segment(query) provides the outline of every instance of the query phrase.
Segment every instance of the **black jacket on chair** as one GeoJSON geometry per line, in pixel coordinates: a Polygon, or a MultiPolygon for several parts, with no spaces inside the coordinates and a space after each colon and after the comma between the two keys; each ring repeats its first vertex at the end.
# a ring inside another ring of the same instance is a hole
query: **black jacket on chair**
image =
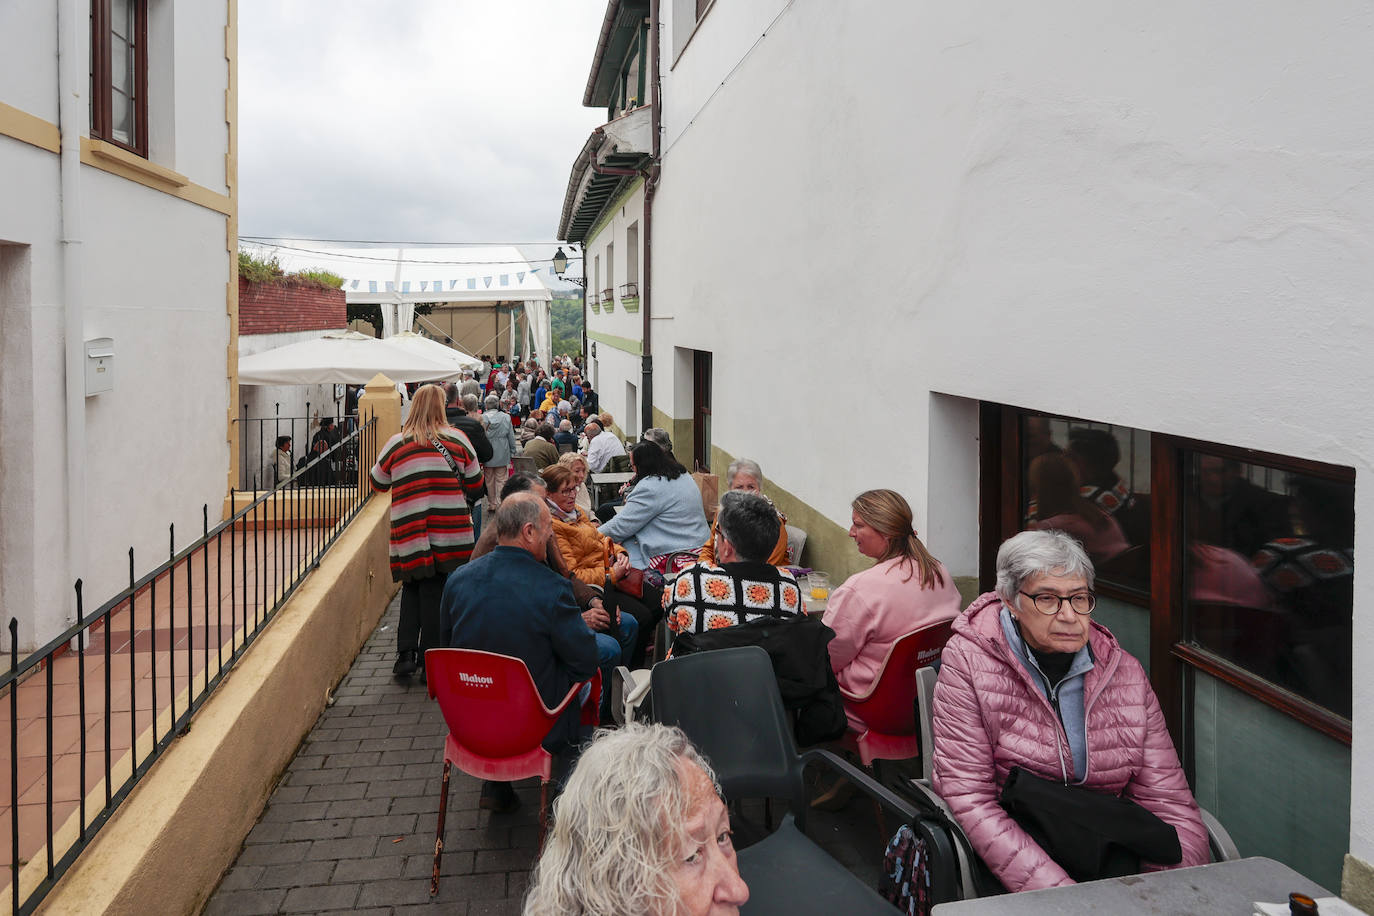
{"type": "Polygon", "coordinates": [[[680,634],[673,642],[672,654],[677,657],[708,650],[754,645],[763,648],[769,655],[785,708],[791,714],[795,740],[800,747],[837,739],[848,727],[842,699],[830,662],[827,647],[835,634],[818,616],[794,615],[780,618],[762,618],[742,624],[704,632],[680,634]]]}

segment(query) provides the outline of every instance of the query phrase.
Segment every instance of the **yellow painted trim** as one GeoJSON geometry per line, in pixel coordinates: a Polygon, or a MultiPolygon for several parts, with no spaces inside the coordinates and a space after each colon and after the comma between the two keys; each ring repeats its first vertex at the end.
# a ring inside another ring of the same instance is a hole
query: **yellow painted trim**
{"type": "Polygon", "coordinates": [[[230,197],[194,183],[178,173],[155,164],[112,144],[93,138],[81,137],[81,163],[228,216],[232,215],[233,203],[230,197]]]}
{"type": "Polygon", "coordinates": [[[60,132],[57,125],[0,101],[0,134],[54,153],[60,153],[60,132]]]}
{"type": "Polygon", "coordinates": [[[239,369],[238,365],[239,319],[238,249],[237,126],[237,0],[226,0],[226,23],[224,31],[224,52],[227,65],[227,77],[224,97],[227,146],[225,157],[225,183],[229,192],[225,239],[226,250],[229,261],[229,277],[226,287],[226,310],[230,332],[226,353],[227,394],[226,435],[230,458],[227,485],[229,490],[237,487],[240,470],[239,424],[235,422],[237,413],[239,369]]]}
{"type": "Polygon", "coordinates": [[[642,355],[643,351],[642,341],[627,338],[595,331],[587,330],[587,339],[596,341],[633,355],[642,355]]]}

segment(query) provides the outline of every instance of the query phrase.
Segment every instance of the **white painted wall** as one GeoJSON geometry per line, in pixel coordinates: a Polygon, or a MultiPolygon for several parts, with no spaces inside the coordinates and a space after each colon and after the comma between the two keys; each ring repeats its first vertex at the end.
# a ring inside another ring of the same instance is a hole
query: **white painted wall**
{"type": "MultiPolygon", "coordinates": [[[[957,3],[716,3],[663,81],[664,159],[654,215],[654,303],[674,320],[655,324],[655,356],[688,346],[714,352],[714,443],[761,460],[771,477],[842,525],[855,491],[891,485],[909,496],[934,551],[960,573],[976,569],[976,512],[967,471],[955,479],[957,501],[945,489],[960,467],[977,468],[972,403],[984,399],[1356,467],[1357,544],[1374,541],[1374,430],[1368,396],[1374,377],[1374,329],[1368,306],[1374,238],[1374,121],[1362,116],[1374,67],[1374,7],[1351,0],[1304,8],[1274,1],[1160,5],[957,3]],[[822,453],[795,444],[808,435],[827,445],[822,453]],[[785,386],[815,381],[797,398],[785,386]]],[[[1374,757],[1369,737],[1374,674],[1356,665],[1351,852],[1374,862],[1374,757]]],[[[1374,652],[1374,574],[1356,575],[1356,656],[1374,652]]],[[[656,359],[655,400],[661,406],[681,401],[668,358],[656,359]]]]}
{"type": "MultiPolygon", "coordinates": [[[[206,503],[217,517],[228,466],[226,435],[228,321],[225,289],[231,275],[225,216],[85,165],[81,169],[85,315],[81,338],[112,336],[116,350],[114,391],[85,399],[87,504],[83,529],[89,568],[83,571],[88,613],[127,583],[127,548],[134,545],[139,575],[166,558],[168,524],[176,524],[178,549],[200,533],[206,503]]],[[[0,386],[5,402],[0,440],[0,577],[1,615],[19,617],[21,648],[34,648],[56,635],[75,614],[67,567],[62,261],[58,156],[0,135],[0,241],[23,247],[24,258],[0,258],[1,271],[24,259],[26,278],[18,286],[0,275],[0,308],[4,313],[0,386]]],[[[163,149],[153,142],[152,159],[219,193],[227,193],[225,103],[228,75],[224,46],[226,3],[179,4],[164,1],[151,4],[150,45],[158,73],[172,72],[176,83],[149,93],[163,149]],[[172,36],[175,61],[167,66],[168,49],[156,36],[172,36]],[[163,113],[154,95],[169,100],[163,113]]],[[[53,123],[57,120],[56,3],[49,1],[0,6],[0,100],[53,123]]]]}

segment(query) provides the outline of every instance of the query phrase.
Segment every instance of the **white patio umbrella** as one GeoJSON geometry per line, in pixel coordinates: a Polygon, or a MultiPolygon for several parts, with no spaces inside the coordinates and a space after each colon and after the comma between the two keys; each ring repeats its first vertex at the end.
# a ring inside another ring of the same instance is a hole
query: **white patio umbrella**
{"type": "Polygon", "coordinates": [[[447,380],[459,377],[463,369],[452,361],[440,362],[389,340],[381,340],[351,331],[330,331],[318,338],[291,344],[243,357],[239,360],[239,385],[365,384],[380,372],[397,383],[447,380]]]}
{"type": "Polygon", "coordinates": [[[461,371],[467,369],[476,370],[481,368],[482,362],[476,358],[457,349],[410,331],[402,331],[385,338],[385,342],[402,347],[427,359],[446,365],[451,364],[461,371]]]}

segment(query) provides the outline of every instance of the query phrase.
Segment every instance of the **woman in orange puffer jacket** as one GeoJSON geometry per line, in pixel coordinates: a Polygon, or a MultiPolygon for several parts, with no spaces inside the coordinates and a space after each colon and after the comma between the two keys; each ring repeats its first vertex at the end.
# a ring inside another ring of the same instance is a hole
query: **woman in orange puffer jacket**
{"type": "Polygon", "coordinates": [[[579,481],[574,471],[566,464],[555,464],[540,471],[548,490],[547,502],[551,513],[554,533],[564,560],[572,576],[582,582],[602,590],[603,603],[613,616],[615,611],[631,614],[639,624],[639,636],[631,660],[631,667],[641,668],[645,649],[662,614],[660,589],[652,593],[647,583],[643,587],[644,595],[632,595],[618,586],[631,571],[628,552],[598,531],[597,524],[576,503],[579,481]]]}

